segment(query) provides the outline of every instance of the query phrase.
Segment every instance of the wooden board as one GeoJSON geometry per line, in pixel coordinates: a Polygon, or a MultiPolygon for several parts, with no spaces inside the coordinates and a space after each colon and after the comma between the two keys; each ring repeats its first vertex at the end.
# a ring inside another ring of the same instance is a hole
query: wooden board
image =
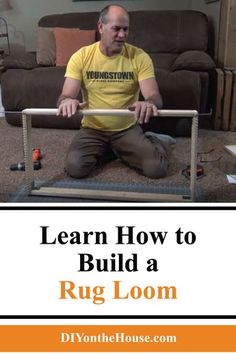
{"type": "Polygon", "coordinates": [[[214,120],[214,129],[219,130],[220,130],[222,125],[223,109],[222,110],[223,104],[224,86],[224,73],[222,69],[217,68],[216,70],[217,76],[217,85],[216,104],[214,120]]]}
{"type": "Polygon", "coordinates": [[[229,15],[228,20],[229,18],[228,27],[227,50],[225,55],[226,59],[225,66],[228,67],[232,68],[236,68],[236,19],[236,0],[231,0],[230,2],[229,15]]]}
{"type": "Polygon", "coordinates": [[[221,67],[225,67],[226,57],[227,45],[228,31],[228,27],[229,7],[229,1],[227,0],[223,0],[220,4],[220,16],[219,23],[218,44],[218,48],[217,57],[218,63],[221,67]]]}
{"type": "Polygon", "coordinates": [[[232,155],[235,157],[236,157],[236,145],[225,145],[225,149],[232,155]]]}
{"type": "Polygon", "coordinates": [[[227,131],[229,130],[230,116],[231,107],[231,103],[232,83],[233,75],[232,71],[226,70],[225,71],[225,80],[224,91],[223,110],[222,129],[222,130],[227,131]]]}
{"type": "Polygon", "coordinates": [[[221,0],[220,5],[219,33],[218,38],[218,45],[217,60],[219,66],[225,68],[225,67],[230,68],[236,68],[236,44],[235,46],[236,40],[236,0],[221,0]]]}
{"type": "Polygon", "coordinates": [[[236,131],[236,70],[234,70],[233,73],[233,77],[232,92],[231,107],[230,124],[230,131],[236,131]]]}

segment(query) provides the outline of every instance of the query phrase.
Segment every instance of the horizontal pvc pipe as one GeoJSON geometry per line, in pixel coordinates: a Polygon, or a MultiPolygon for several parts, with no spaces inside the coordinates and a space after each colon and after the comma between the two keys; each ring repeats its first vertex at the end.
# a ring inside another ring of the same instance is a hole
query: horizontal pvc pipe
{"type": "MultiPolygon", "coordinates": [[[[134,111],[132,111],[128,109],[85,109],[81,111],[82,115],[91,116],[95,115],[100,116],[109,116],[113,115],[120,116],[130,116],[134,115],[134,111]]],[[[198,112],[195,110],[158,110],[158,116],[175,117],[181,116],[182,117],[190,117],[197,116],[198,112]]],[[[29,108],[22,110],[22,114],[29,115],[56,115],[58,110],[59,109],[53,108],[29,108]]]]}

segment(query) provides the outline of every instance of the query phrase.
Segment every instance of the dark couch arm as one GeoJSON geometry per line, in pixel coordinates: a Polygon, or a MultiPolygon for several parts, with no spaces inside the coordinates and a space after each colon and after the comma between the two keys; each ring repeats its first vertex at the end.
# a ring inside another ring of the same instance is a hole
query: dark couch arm
{"type": "Polygon", "coordinates": [[[4,57],[2,65],[6,70],[9,69],[33,69],[39,66],[37,63],[36,59],[36,55],[35,53],[27,52],[25,53],[11,55],[4,57]]]}
{"type": "Polygon", "coordinates": [[[211,71],[215,69],[215,64],[212,58],[206,53],[202,51],[192,50],[191,51],[187,51],[182,53],[177,57],[172,65],[171,70],[172,71],[183,70],[200,71],[202,72],[207,71],[211,71]]]}
{"type": "MultiPolygon", "coordinates": [[[[65,70],[65,67],[38,67],[32,70],[18,69],[11,69],[7,70],[3,73],[1,78],[2,98],[3,105],[6,111],[15,111],[15,114],[6,112],[6,121],[10,124],[17,126],[21,126],[22,122],[21,114],[16,114],[26,108],[56,108],[56,103],[63,86],[65,70]]],[[[32,126],[40,128],[57,128],[78,129],[80,126],[80,120],[77,115],[71,118],[54,116],[50,115],[46,116],[34,115],[32,118],[32,126]]]]}

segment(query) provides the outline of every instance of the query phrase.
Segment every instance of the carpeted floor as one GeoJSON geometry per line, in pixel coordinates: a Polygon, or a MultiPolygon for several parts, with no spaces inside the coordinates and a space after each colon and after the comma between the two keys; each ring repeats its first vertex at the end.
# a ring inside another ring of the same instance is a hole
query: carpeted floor
{"type": "MultiPolygon", "coordinates": [[[[236,184],[229,184],[227,179],[226,174],[236,174],[236,159],[223,149],[225,144],[236,144],[236,132],[227,132],[207,130],[204,129],[199,131],[198,149],[199,155],[198,161],[204,168],[205,175],[197,181],[198,186],[203,192],[204,202],[236,202],[236,184]],[[201,160],[208,161],[203,163],[201,160]]],[[[177,138],[176,147],[171,157],[169,171],[167,177],[161,180],[152,180],[138,174],[134,171],[125,166],[118,160],[110,162],[95,171],[91,176],[85,179],[92,181],[101,180],[109,182],[132,184],[165,185],[173,187],[187,187],[189,182],[183,174],[182,176],[182,170],[189,164],[190,156],[190,138],[177,138]]],[[[24,185],[24,171],[10,171],[10,164],[23,161],[23,152],[22,129],[18,127],[14,127],[6,123],[5,118],[0,118],[0,124],[1,138],[0,151],[1,155],[0,162],[0,202],[11,202],[16,194],[24,185]]],[[[70,130],[38,129],[33,129],[33,147],[39,147],[43,155],[42,164],[42,169],[35,172],[35,177],[39,180],[58,180],[65,179],[65,175],[63,166],[66,152],[72,138],[76,131],[70,130]]]]}

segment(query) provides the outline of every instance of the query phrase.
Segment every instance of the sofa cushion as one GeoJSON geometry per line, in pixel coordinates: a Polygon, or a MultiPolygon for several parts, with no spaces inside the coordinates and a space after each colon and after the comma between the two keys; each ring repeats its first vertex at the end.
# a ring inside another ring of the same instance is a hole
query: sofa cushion
{"type": "Polygon", "coordinates": [[[96,30],[81,30],[77,29],[59,28],[54,28],[53,31],[55,37],[56,45],[56,66],[65,66],[70,58],[72,54],[82,47],[91,44],[95,42],[95,36],[96,30]]]}
{"type": "Polygon", "coordinates": [[[3,58],[3,61],[2,66],[6,69],[32,69],[38,66],[37,64],[36,57],[35,53],[32,53],[28,52],[26,53],[20,53],[16,55],[12,55],[6,56],[3,58]]]}
{"type": "Polygon", "coordinates": [[[200,78],[198,72],[193,72],[185,70],[181,70],[173,72],[166,70],[160,69],[156,69],[155,73],[160,90],[163,100],[163,109],[193,109],[200,110],[201,83],[200,78]]]}
{"type": "Polygon", "coordinates": [[[142,11],[130,12],[131,24],[130,26],[129,41],[149,53],[180,53],[189,50],[199,50],[206,51],[208,44],[208,30],[209,32],[207,16],[201,12],[190,10],[165,10],[163,11],[142,11]]]}
{"type": "Polygon", "coordinates": [[[2,97],[4,100],[4,106],[6,110],[20,110],[31,107],[51,108],[55,108],[57,100],[62,88],[64,80],[65,67],[38,67],[32,70],[16,69],[7,70],[2,76],[2,85],[5,87],[2,91],[2,97]]]}
{"type": "Polygon", "coordinates": [[[55,65],[56,57],[56,49],[55,40],[52,28],[41,27],[37,27],[37,63],[40,65],[50,66],[54,66],[55,65]]]}
{"type": "Polygon", "coordinates": [[[180,54],[176,59],[171,67],[172,71],[181,70],[205,71],[209,71],[214,69],[215,68],[215,64],[211,57],[206,53],[205,52],[192,50],[193,51],[187,51],[183,53],[180,54]]]}

